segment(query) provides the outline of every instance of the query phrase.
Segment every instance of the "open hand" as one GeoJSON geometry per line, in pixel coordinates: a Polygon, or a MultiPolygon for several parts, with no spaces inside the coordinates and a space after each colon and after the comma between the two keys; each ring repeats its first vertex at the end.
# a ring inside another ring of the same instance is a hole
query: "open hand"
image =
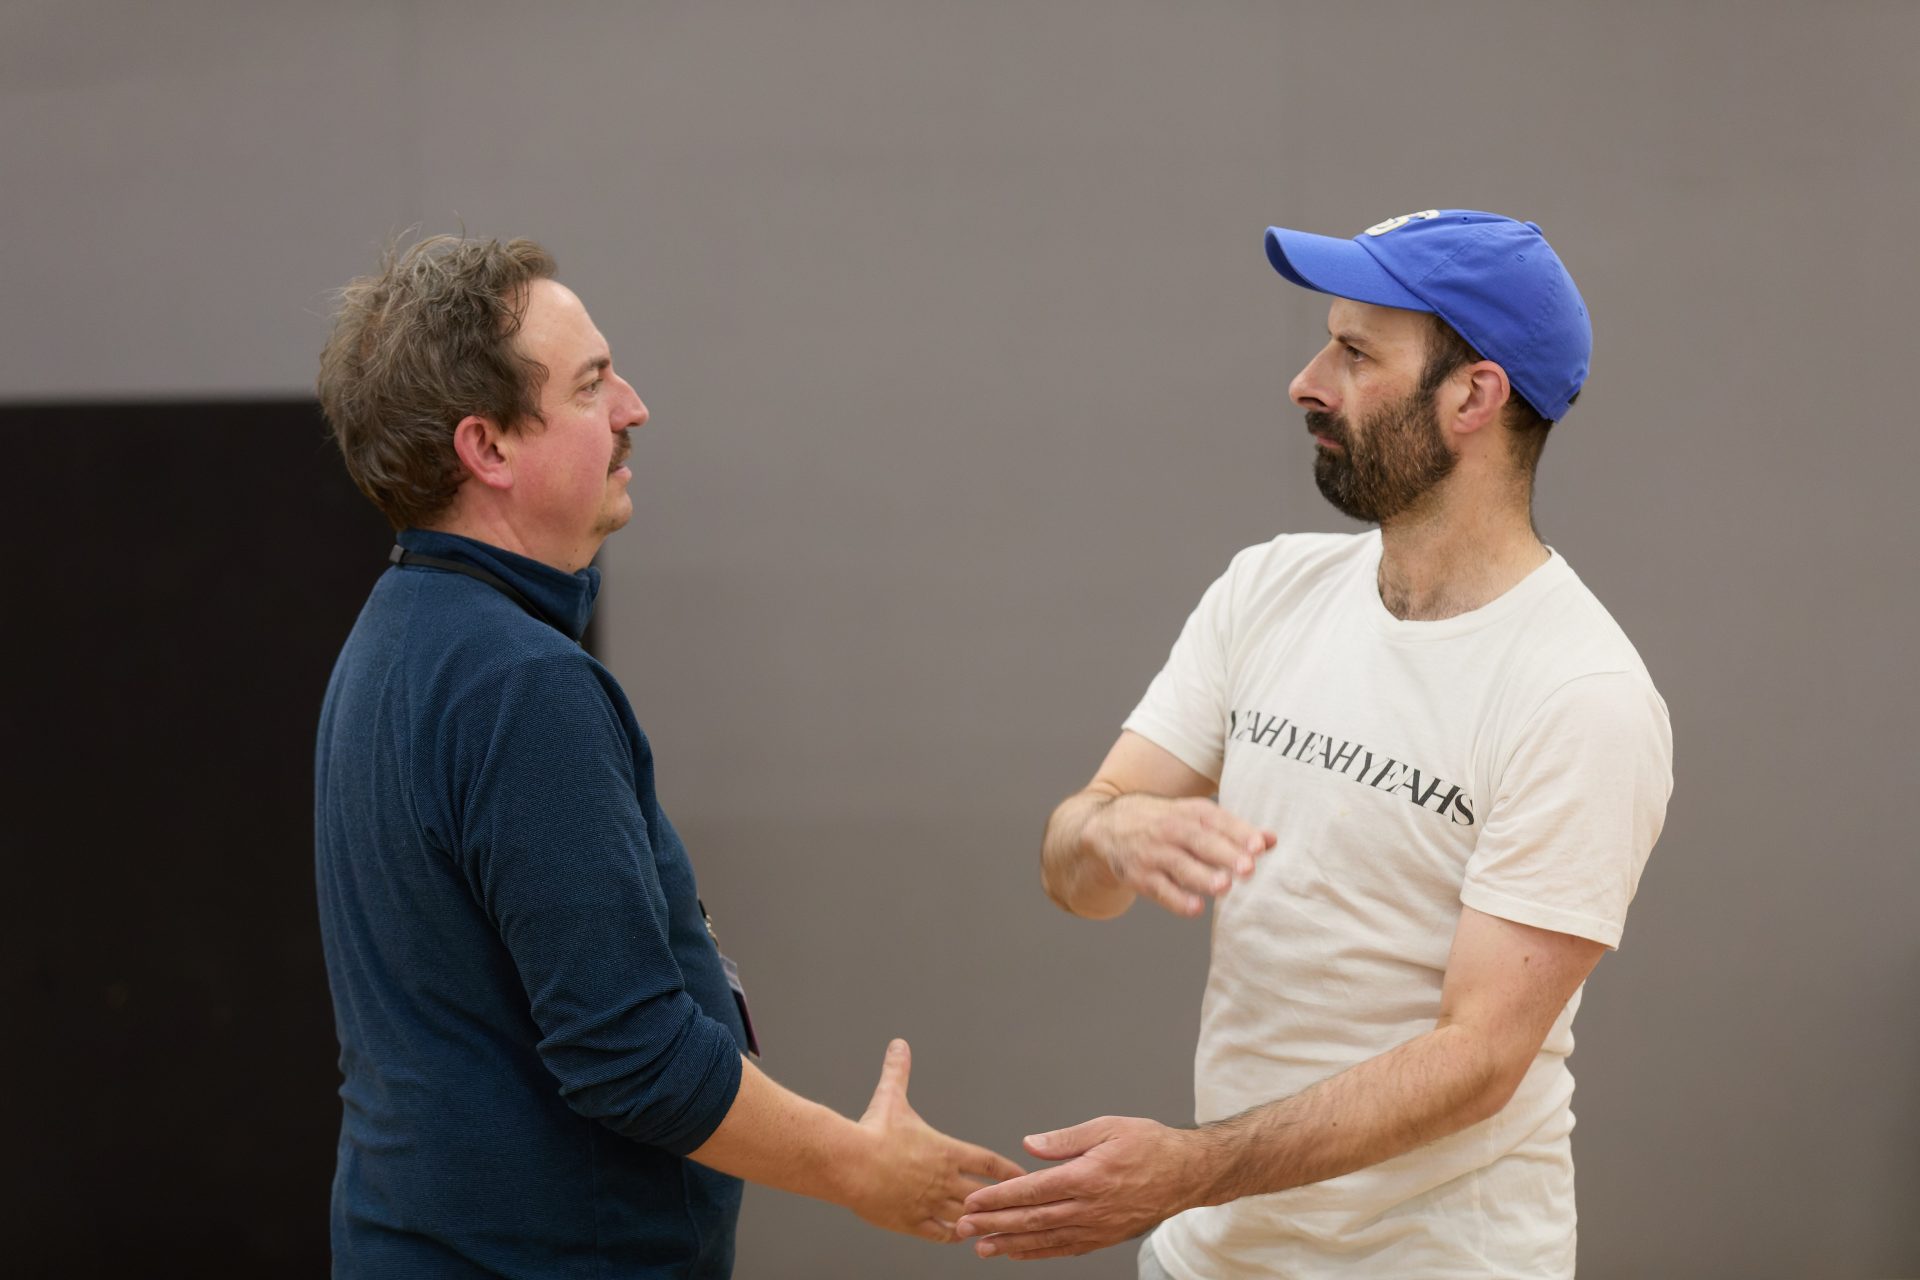
{"type": "Polygon", "coordinates": [[[927,1125],[908,1103],[907,1088],[912,1063],[908,1042],[897,1038],[888,1045],[879,1082],[858,1125],[872,1135],[872,1158],[850,1208],[872,1225],[940,1242],[955,1240],[954,1224],[968,1195],[999,1180],[1018,1177],[1025,1171],[1012,1161],[988,1149],[951,1138],[927,1125]]]}
{"type": "Polygon", "coordinates": [[[979,1190],[970,1195],[956,1229],[960,1237],[981,1237],[974,1247],[979,1256],[1031,1260],[1087,1253],[1138,1236],[1166,1218],[1205,1201],[1208,1160],[1199,1135],[1139,1118],[1103,1117],[1061,1131],[1026,1138],[1026,1149],[1036,1157],[1067,1162],[979,1190]]]}
{"type": "Polygon", "coordinates": [[[1206,898],[1225,894],[1236,880],[1251,876],[1256,858],[1275,846],[1276,833],[1256,828],[1209,799],[1168,797],[1134,793],[1118,797],[1089,819],[1085,837],[1121,884],[1176,914],[1191,917],[1204,911],[1206,898]]]}

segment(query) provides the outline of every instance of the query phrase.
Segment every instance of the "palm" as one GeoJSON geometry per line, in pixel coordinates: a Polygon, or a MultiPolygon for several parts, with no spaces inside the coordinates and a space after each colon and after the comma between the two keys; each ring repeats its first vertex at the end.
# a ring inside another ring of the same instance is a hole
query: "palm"
{"type": "Polygon", "coordinates": [[[968,1195],[982,1186],[1023,1172],[1018,1166],[991,1151],[953,1139],[927,1125],[906,1099],[912,1059],[906,1041],[896,1040],[889,1045],[879,1082],[859,1124],[877,1140],[879,1153],[871,1190],[852,1206],[863,1219],[877,1226],[942,1242],[954,1240],[953,1226],[968,1195]]]}

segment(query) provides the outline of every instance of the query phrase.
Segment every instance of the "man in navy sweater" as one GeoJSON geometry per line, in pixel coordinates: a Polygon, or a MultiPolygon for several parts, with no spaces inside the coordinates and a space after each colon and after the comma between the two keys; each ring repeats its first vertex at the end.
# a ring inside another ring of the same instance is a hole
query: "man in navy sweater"
{"type": "Polygon", "coordinates": [[[617,681],[579,646],[599,585],[593,554],[631,515],[628,432],[649,417],[578,298],[554,279],[554,259],[532,241],[478,242],[439,236],[388,256],[379,273],[348,285],[322,360],[319,394],[352,476],[399,532],[393,568],[379,579],[339,658],[324,701],[316,758],[316,869],[323,938],[341,1048],[343,1118],[331,1204],[336,1276],[727,1277],[743,1178],[840,1203],[876,1225],[946,1242],[971,1190],[1021,1171],[1002,1156],[933,1131],[907,1105],[908,1046],[892,1042],[870,1107],[857,1123],[783,1089],[742,1055],[753,1043],[742,997],[704,919],[687,853],[655,796],[650,748],[617,681]]]}

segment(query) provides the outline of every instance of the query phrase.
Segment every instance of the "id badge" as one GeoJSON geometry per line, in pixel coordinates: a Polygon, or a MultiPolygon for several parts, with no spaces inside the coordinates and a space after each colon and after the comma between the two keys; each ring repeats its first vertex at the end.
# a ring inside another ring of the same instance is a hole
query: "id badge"
{"type": "Polygon", "coordinates": [[[717,934],[714,929],[711,916],[707,911],[703,902],[696,900],[709,936],[721,961],[726,979],[740,1015],[746,1038],[747,1051],[756,1057],[760,1056],[760,1048],[754,1028],[744,988],[740,980],[736,963],[719,950],[717,934]]]}
{"type": "Polygon", "coordinates": [[[745,1033],[748,1052],[756,1057],[760,1056],[760,1050],[743,985],[740,980],[736,963],[730,958],[721,953],[720,957],[727,981],[741,1017],[745,1033]]]}

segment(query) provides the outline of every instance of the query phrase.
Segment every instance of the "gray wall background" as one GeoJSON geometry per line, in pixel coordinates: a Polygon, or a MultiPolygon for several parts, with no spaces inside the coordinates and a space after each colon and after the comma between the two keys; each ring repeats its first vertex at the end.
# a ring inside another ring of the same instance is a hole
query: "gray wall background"
{"type": "MultiPolygon", "coordinates": [[[[1590,983],[1574,1060],[1585,1275],[1876,1276],[1920,1273],[1919,865],[1910,823],[1915,439],[1911,417],[1920,7],[1901,3],[1023,4],[123,4],[13,0],[0,17],[1,398],[298,393],[309,387],[332,287],[369,267],[383,238],[408,226],[536,236],[553,248],[656,416],[636,447],[636,520],[605,551],[604,646],[657,746],[663,795],[690,845],[723,938],[743,964],[777,1078],[849,1112],[862,1108],[890,1034],[915,1044],[914,1100],[933,1123],[1012,1151],[1022,1134],[1110,1112],[1190,1119],[1189,1061],[1205,964],[1205,925],[1145,913],[1100,926],[1063,917],[1038,893],[1034,850],[1047,809],[1088,776],[1204,586],[1237,548],[1284,530],[1347,527],[1315,494],[1287,380],[1317,345],[1325,304],[1273,277],[1259,247],[1269,221],[1340,234],[1425,206],[1485,206],[1541,221],[1586,291],[1598,331],[1593,382],[1544,458],[1539,522],[1635,638],[1674,714],[1678,790],[1623,945],[1590,983]]],[[[986,1263],[868,1232],[839,1209],[751,1191],[741,1233],[742,1276],[961,1276],[986,1263]]],[[[1047,1268],[1051,1276],[1131,1275],[1112,1252],[1047,1268]]],[[[121,463],[165,441],[121,442],[121,463]]]]}

